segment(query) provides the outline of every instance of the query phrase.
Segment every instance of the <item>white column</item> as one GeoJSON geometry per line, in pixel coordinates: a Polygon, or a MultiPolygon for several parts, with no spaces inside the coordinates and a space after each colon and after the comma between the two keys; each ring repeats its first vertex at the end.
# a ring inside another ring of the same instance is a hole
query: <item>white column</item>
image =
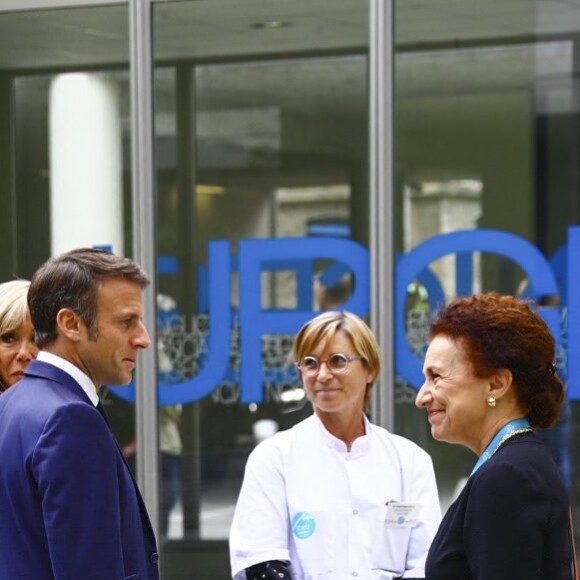
{"type": "Polygon", "coordinates": [[[108,246],[117,254],[123,254],[122,140],[119,101],[116,87],[110,80],[99,74],[72,73],[55,76],[50,88],[49,106],[51,247],[52,256],[79,247],[108,246]]]}

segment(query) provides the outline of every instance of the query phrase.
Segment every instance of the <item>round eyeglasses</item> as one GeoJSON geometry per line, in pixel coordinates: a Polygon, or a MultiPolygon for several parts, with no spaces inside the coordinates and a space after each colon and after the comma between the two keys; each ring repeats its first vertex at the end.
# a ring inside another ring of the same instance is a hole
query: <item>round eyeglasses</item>
{"type": "Polygon", "coordinates": [[[326,363],[328,369],[331,373],[336,374],[345,373],[347,370],[351,361],[363,359],[362,357],[355,355],[347,355],[340,353],[332,353],[327,359],[322,360],[315,356],[311,355],[303,357],[301,360],[295,363],[296,366],[304,376],[312,377],[318,374],[322,363],[326,363]]]}

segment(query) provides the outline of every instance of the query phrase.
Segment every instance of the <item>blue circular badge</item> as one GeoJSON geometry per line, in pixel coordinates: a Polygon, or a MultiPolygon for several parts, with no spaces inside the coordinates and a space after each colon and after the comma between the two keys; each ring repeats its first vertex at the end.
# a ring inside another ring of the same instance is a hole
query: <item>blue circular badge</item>
{"type": "Polygon", "coordinates": [[[295,536],[300,539],[307,539],[314,533],[316,526],[315,518],[309,512],[297,512],[292,519],[292,531],[295,536]]]}
{"type": "Polygon", "coordinates": [[[403,516],[399,516],[397,520],[397,522],[400,526],[401,525],[405,523],[405,517],[403,516]]]}

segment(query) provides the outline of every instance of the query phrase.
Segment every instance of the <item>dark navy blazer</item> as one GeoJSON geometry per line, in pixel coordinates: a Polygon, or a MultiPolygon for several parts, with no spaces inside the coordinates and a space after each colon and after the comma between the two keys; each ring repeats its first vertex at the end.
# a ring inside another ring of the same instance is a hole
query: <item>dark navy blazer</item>
{"type": "Polygon", "coordinates": [[[531,433],[517,435],[503,444],[492,457],[469,478],[462,492],[446,513],[430,549],[426,564],[426,580],[571,580],[571,554],[569,536],[569,499],[555,463],[547,446],[531,433]]]}
{"type": "Polygon", "coordinates": [[[52,365],[36,360],[31,362],[23,379],[0,396],[0,579],[12,580],[155,580],[159,579],[157,547],[149,519],[139,491],[118,445],[105,420],[73,378],[52,365]]]}

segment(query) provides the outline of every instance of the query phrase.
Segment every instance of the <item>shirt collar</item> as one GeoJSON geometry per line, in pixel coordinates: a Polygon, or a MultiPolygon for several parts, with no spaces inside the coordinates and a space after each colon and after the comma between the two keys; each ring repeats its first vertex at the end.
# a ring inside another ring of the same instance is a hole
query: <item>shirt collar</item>
{"type": "Polygon", "coordinates": [[[80,386],[95,406],[97,406],[99,399],[96,387],[88,375],[87,375],[76,366],[62,357],[46,351],[40,351],[37,356],[37,360],[43,361],[60,369],[70,375],[80,386]]]}
{"type": "MultiPolygon", "coordinates": [[[[347,447],[343,440],[336,437],[327,430],[319,417],[314,412],[313,416],[318,426],[325,441],[328,446],[335,449],[340,452],[347,453],[347,447]]],[[[363,418],[365,426],[365,435],[358,438],[352,444],[350,453],[357,452],[364,452],[369,448],[370,442],[370,437],[372,433],[371,424],[367,417],[363,413],[363,418]]]]}

